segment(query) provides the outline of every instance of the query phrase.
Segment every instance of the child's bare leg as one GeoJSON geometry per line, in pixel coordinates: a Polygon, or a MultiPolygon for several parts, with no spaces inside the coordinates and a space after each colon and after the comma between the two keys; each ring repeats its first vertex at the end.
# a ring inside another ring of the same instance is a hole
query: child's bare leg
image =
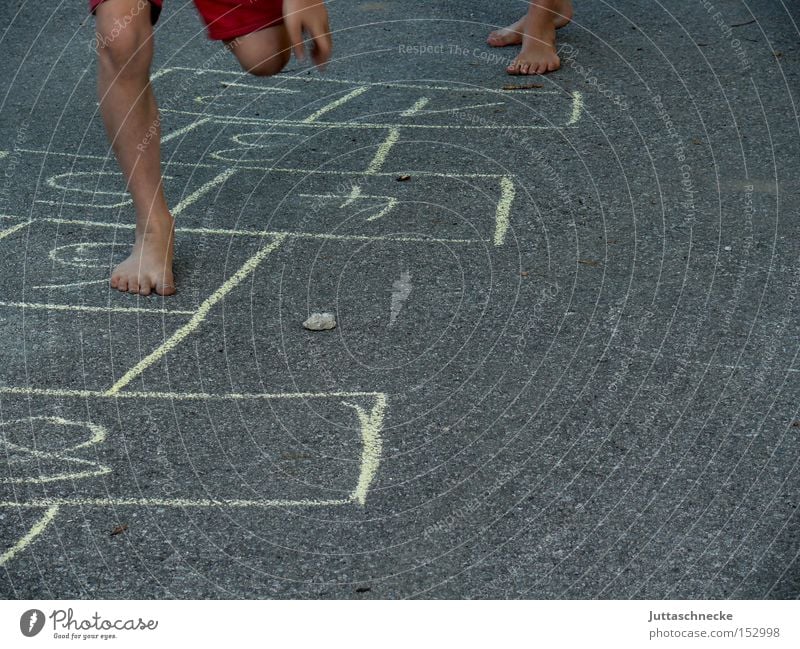
{"type": "Polygon", "coordinates": [[[133,199],[136,217],[135,241],[131,255],[113,270],[110,285],[118,290],[147,295],[154,291],[163,296],[175,293],[172,265],[174,238],[173,221],[163,193],[160,156],[160,127],[157,107],[149,78],[149,73],[153,52],[153,34],[149,11],[138,11],[138,0],[107,0],[96,9],[98,40],[98,93],[101,112],[107,133],[133,199]]]}
{"type": "Polygon", "coordinates": [[[225,41],[226,46],[233,52],[243,69],[257,76],[271,76],[281,71],[289,61],[291,54],[290,43],[287,31],[283,25],[276,25],[230,40],[225,41]]]}
{"type": "MultiPolygon", "coordinates": [[[[522,16],[518,21],[506,27],[491,32],[487,39],[488,44],[494,47],[504,47],[514,45],[518,45],[523,42],[523,38],[526,16],[522,16]]],[[[572,20],[573,10],[571,0],[559,0],[555,5],[554,9],[557,14],[554,19],[554,25],[556,29],[566,26],[572,20]]]]}
{"type": "Polygon", "coordinates": [[[543,74],[557,70],[560,66],[560,60],[556,52],[556,20],[572,12],[571,0],[533,0],[530,4],[529,10],[524,19],[524,32],[521,52],[507,68],[507,72],[514,75],[543,74]]]}

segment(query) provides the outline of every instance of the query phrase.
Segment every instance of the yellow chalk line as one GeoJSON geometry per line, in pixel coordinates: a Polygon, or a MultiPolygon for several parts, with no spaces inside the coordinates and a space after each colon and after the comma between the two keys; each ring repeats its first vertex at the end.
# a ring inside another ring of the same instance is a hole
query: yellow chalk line
{"type": "Polygon", "coordinates": [[[510,213],[512,204],[516,194],[515,186],[513,180],[508,177],[503,177],[500,182],[501,184],[501,197],[496,210],[496,223],[494,239],[494,245],[499,246],[504,243],[510,220],[510,213]]]}
{"type": "MultiPolygon", "coordinates": [[[[386,201],[386,205],[378,212],[371,216],[365,219],[368,223],[379,219],[387,214],[399,204],[399,200],[394,197],[386,195],[379,195],[361,194],[361,187],[355,186],[345,200],[338,208],[342,209],[358,200],[367,199],[386,201]]],[[[338,200],[344,197],[339,194],[298,194],[299,197],[310,198],[334,199],[338,200]]],[[[356,235],[360,237],[366,235],[356,235]]],[[[389,240],[394,238],[390,236],[389,240]]]]}
{"type": "Polygon", "coordinates": [[[492,102],[483,104],[467,105],[462,107],[425,111],[425,115],[443,114],[450,113],[456,113],[472,109],[484,108],[488,107],[506,105],[505,101],[501,102],[492,102]]]}
{"type": "Polygon", "coordinates": [[[302,124],[310,124],[315,122],[320,117],[359,96],[370,89],[366,86],[362,86],[355,89],[346,95],[324,106],[309,116],[302,120],[302,124]]]}
{"type": "Polygon", "coordinates": [[[389,199],[388,200],[387,205],[379,212],[367,218],[366,221],[371,222],[377,220],[381,218],[387,214],[399,204],[399,199],[392,197],[385,197],[389,199]]]}
{"type": "Polygon", "coordinates": [[[130,199],[117,203],[110,204],[104,203],[86,203],[62,201],[57,201],[42,199],[37,199],[34,201],[38,204],[42,204],[51,206],[66,207],[96,208],[99,209],[117,209],[132,204],[132,200],[130,199]]]}
{"type": "Polygon", "coordinates": [[[31,223],[31,221],[25,221],[9,228],[5,230],[0,231],[0,239],[3,239],[11,235],[25,227],[31,223]]]}
{"type": "MultiPolygon", "coordinates": [[[[299,93],[301,91],[284,88],[271,86],[230,82],[221,82],[226,87],[244,88],[249,89],[257,90],[261,93],[271,92],[295,94],[299,93]]],[[[220,99],[220,95],[214,95],[215,99],[220,99]]]]}
{"type": "Polygon", "coordinates": [[[58,505],[43,505],[49,508],[44,514],[16,544],[0,556],[0,566],[4,565],[10,561],[20,552],[26,549],[44,530],[52,521],[60,509],[58,505]]]}
{"type": "Polygon", "coordinates": [[[350,194],[347,199],[339,208],[343,208],[352,203],[361,196],[362,191],[360,186],[353,186],[350,194]]]}
{"type": "Polygon", "coordinates": [[[57,510],[62,506],[142,506],[165,507],[189,507],[206,508],[211,507],[258,508],[302,506],[331,506],[351,504],[353,499],[317,500],[304,499],[292,500],[275,499],[253,500],[191,499],[172,498],[168,499],[148,498],[50,498],[36,499],[26,502],[0,501],[0,507],[31,508],[51,507],[57,510]]]}
{"type": "MultiPolygon", "coordinates": [[[[415,84],[400,82],[371,82],[342,79],[314,77],[308,76],[281,76],[281,82],[288,81],[304,82],[333,83],[345,85],[351,85],[376,86],[384,88],[414,89],[427,90],[437,90],[467,93],[520,94],[534,91],[518,90],[512,91],[499,89],[467,87],[458,85],[442,86],[415,84]]],[[[229,70],[208,68],[197,69],[186,66],[176,66],[168,68],[161,68],[159,76],[170,72],[179,71],[191,72],[198,76],[204,74],[238,75],[243,74],[229,70]]],[[[534,94],[563,94],[558,91],[551,91],[538,89],[534,94]]]]}
{"type": "MultiPolygon", "coordinates": [[[[367,175],[362,171],[356,171],[319,169],[286,168],[237,164],[236,170],[255,171],[267,171],[271,173],[287,173],[309,175],[344,176],[363,176],[367,175]]],[[[409,170],[408,173],[418,176],[437,177],[452,179],[465,178],[485,178],[489,179],[502,177],[502,174],[472,173],[464,173],[456,172],[446,173],[421,170],[409,170]]],[[[40,155],[59,156],[80,159],[108,161],[101,156],[52,151],[48,152],[33,150],[25,150],[26,153],[40,155]]],[[[167,167],[171,166],[195,169],[205,168],[210,169],[218,169],[221,165],[206,163],[189,163],[174,161],[170,161],[164,164],[167,167]]],[[[378,176],[394,177],[395,173],[388,172],[376,174],[378,176]]],[[[406,125],[396,125],[401,128],[406,125]]]]}
{"type": "Polygon", "coordinates": [[[3,159],[9,155],[9,152],[5,150],[0,150],[0,159],[3,159]]]}
{"type": "Polygon", "coordinates": [[[0,386],[0,394],[28,396],[62,397],[69,398],[85,398],[146,399],[183,400],[258,400],[344,398],[371,397],[386,396],[378,392],[342,392],[320,393],[309,392],[289,393],[191,393],[169,392],[125,391],[109,395],[109,391],[64,389],[27,388],[11,386],[0,386]]]}
{"type": "Polygon", "coordinates": [[[380,465],[382,442],[380,435],[387,400],[383,393],[377,396],[375,405],[369,415],[359,406],[352,404],[346,404],[354,408],[361,424],[362,442],[361,470],[356,488],[351,496],[353,501],[363,506],[365,504],[368,491],[380,465]]]}
{"type": "Polygon", "coordinates": [[[152,314],[163,315],[193,315],[194,311],[173,310],[161,309],[149,309],[137,307],[110,307],[71,305],[36,303],[12,302],[0,301],[0,307],[62,311],[101,312],[132,313],[152,314]]]}
{"type": "Polygon", "coordinates": [[[232,290],[257,268],[259,264],[285,240],[286,236],[277,236],[274,241],[267,245],[247,261],[234,275],[229,278],[201,304],[188,322],[180,328],[162,344],[122,376],[107,392],[109,396],[118,394],[125,387],[150,367],[161,359],[179,344],[202,324],[212,307],[221,301],[232,290]]]}
{"type": "Polygon", "coordinates": [[[194,192],[178,203],[172,211],[173,216],[177,216],[203,196],[214,188],[223,184],[232,176],[236,173],[236,169],[227,169],[214,178],[204,184],[194,192]]]}
{"type": "Polygon", "coordinates": [[[84,176],[84,177],[95,178],[99,176],[103,176],[116,177],[120,175],[116,172],[79,171],[71,171],[53,175],[47,178],[46,182],[51,188],[66,192],[67,191],[83,193],[90,193],[92,196],[97,195],[103,195],[123,197],[128,196],[127,192],[123,191],[92,190],[79,187],[70,187],[58,184],[58,181],[64,178],[72,178],[84,176]]]}
{"type": "MultiPolygon", "coordinates": [[[[93,284],[108,283],[109,279],[101,279],[97,280],[90,280],[71,283],[38,285],[31,287],[34,289],[43,289],[50,290],[72,288],[80,286],[92,285],[93,284]]],[[[194,312],[186,312],[186,314],[194,312]]]]}
{"type": "Polygon", "coordinates": [[[151,82],[156,80],[162,76],[163,76],[179,68],[160,68],[155,72],[151,75],[150,80],[151,82]]]}
{"type": "MultiPolygon", "coordinates": [[[[258,507],[323,506],[342,505],[354,503],[364,506],[371,485],[380,465],[382,448],[381,431],[387,404],[386,394],[381,393],[336,393],[339,397],[368,396],[375,396],[375,403],[369,415],[363,407],[344,402],[356,411],[361,426],[362,450],[359,477],[356,487],[349,498],[323,501],[303,499],[297,500],[240,500],[194,499],[112,498],[53,498],[37,499],[25,502],[7,501],[0,502],[0,507],[20,507],[24,508],[70,506],[153,506],[176,507],[258,507]]],[[[126,397],[130,398],[132,393],[121,393],[126,397]]],[[[333,396],[332,393],[318,396],[333,396]]],[[[288,395],[273,395],[285,398],[288,395]]]]}
{"type": "Polygon", "coordinates": [[[566,126],[571,126],[578,122],[581,116],[584,106],[582,93],[579,91],[573,91],[572,95],[573,101],[571,115],[569,120],[566,124],[566,126]]]}
{"type": "MultiPolygon", "coordinates": [[[[107,432],[104,427],[88,422],[75,422],[60,417],[40,416],[5,423],[13,424],[35,420],[45,421],[59,425],[85,427],[92,433],[92,437],[81,443],[56,451],[33,449],[11,442],[6,439],[0,439],[0,446],[6,447],[13,452],[27,455],[40,460],[54,460],[91,467],[89,470],[45,476],[14,478],[0,478],[0,484],[43,484],[60,481],[81,479],[102,476],[111,472],[110,468],[94,461],[68,455],[69,453],[101,443],[107,438],[107,432]]],[[[21,463],[27,460],[21,459],[15,461],[21,463]]],[[[14,463],[13,458],[9,463],[14,463]]]]}
{"type": "Polygon", "coordinates": [[[195,121],[188,125],[164,136],[161,138],[161,142],[164,143],[181,136],[211,121],[210,117],[206,117],[195,121]]]}
{"type": "MultiPolygon", "coordinates": [[[[237,125],[293,126],[311,128],[340,129],[356,129],[367,130],[397,128],[429,129],[438,130],[489,130],[508,130],[508,125],[482,124],[437,124],[407,123],[392,123],[349,121],[314,121],[281,119],[261,117],[240,117],[225,115],[221,115],[165,108],[161,111],[195,117],[204,116],[209,117],[216,122],[237,125]]],[[[516,131],[556,130],[563,127],[549,125],[519,124],[514,126],[516,131]]],[[[573,95],[573,105],[576,99],[573,95]]]]}
{"type": "MultiPolygon", "coordinates": [[[[258,231],[206,228],[176,227],[176,232],[194,234],[267,238],[275,237],[296,238],[321,239],[347,241],[396,241],[406,243],[410,242],[455,244],[456,243],[469,244],[484,243],[484,239],[458,239],[423,237],[401,237],[393,235],[338,235],[334,234],[284,231],[258,231]]],[[[43,222],[76,225],[83,225],[91,227],[132,229],[136,228],[134,224],[128,224],[88,221],[76,219],[64,219],[52,217],[37,219],[43,222]]]]}
{"type": "Polygon", "coordinates": [[[97,462],[60,454],[33,450],[10,443],[5,443],[12,451],[23,452],[31,455],[41,460],[56,460],[69,463],[78,464],[94,468],[89,470],[45,476],[12,478],[6,478],[0,479],[0,484],[44,484],[63,481],[69,481],[102,476],[111,473],[112,469],[97,462]]]}
{"type": "Polygon", "coordinates": [[[409,117],[414,115],[420,112],[430,101],[430,99],[426,97],[423,97],[418,100],[412,106],[401,113],[401,117],[409,117]]]}
{"type": "MultiPolygon", "coordinates": [[[[287,173],[309,175],[344,176],[359,176],[363,178],[366,174],[362,171],[356,171],[320,169],[287,168],[237,164],[236,170],[255,171],[267,171],[271,173],[287,173]]],[[[480,173],[466,173],[454,172],[446,173],[421,170],[408,170],[408,173],[417,176],[435,177],[451,179],[468,178],[485,178],[490,179],[502,177],[502,174],[480,173]]],[[[24,150],[24,152],[37,155],[59,156],[77,159],[97,160],[107,162],[107,158],[101,156],[53,151],[49,152],[33,150],[24,150]]],[[[217,164],[196,162],[192,163],[169,161],[164,166],[184,167],[194,169],[206,168],[211,169],[217,169],[221,166],[217,164]]],[[[387,172],[374,175],[378,176],[393,177],[395,173],[387,172]]],[[[404,128],[409,125],[395,125],[404,128]]]]}
{"type": "Polygon", "coordinates": [[[400,137],[399,129],[393,128],[389,132],[386,138],[379,146],[375,156],[366,169],[365,173],[369,175],[374,175],[378,173],[384,164],[389,153],[400,137]]]}

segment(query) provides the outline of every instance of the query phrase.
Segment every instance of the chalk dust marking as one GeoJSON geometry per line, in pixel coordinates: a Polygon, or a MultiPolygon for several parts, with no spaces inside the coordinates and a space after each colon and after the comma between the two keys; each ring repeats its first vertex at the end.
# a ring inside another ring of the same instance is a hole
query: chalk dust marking
{"type": "Polygon", "coordinates": [[[141,360],[110,387],[106,393],[107,396],[114,396],[133,381],[142,375],[145,371],[164,357],[197,329],[202,325],[211,309],[222,300],[257,268],[266,257],[280,246],[286,239],[287,235],[276,235],[273,240],[247,261],[234,275],[229,278],[200,305],[197,310],[187,323],[181,327],[151,353],[141,360]]]}
{"type": "Polygon", "coordinates": [[[59,506],[52,506],[47,508],[43,515],[30,529],[25,535],[21,538],[8,550],[0,556],[0,566],[4,566],[13,559],[21,552],[25,550],[45,529],[54,519],[59,510],[59,506]]]}

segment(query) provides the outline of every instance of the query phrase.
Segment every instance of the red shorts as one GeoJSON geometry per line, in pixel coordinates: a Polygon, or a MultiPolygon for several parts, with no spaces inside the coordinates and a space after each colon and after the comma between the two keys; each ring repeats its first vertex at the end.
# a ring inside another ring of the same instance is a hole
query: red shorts
{"type": "MultiPolygon", "coordinates": [[[[230,40],[283,22],[283,0],[193,0],[207,27],[209,38],[216,40],[230,40]]],[[[154,25],[161,11],[163,0],[150,0],[151,19],[154,25]]],[[[92,12],[105,0],[89,0],[89,5],[92,12]]],[[[148,0],[139,0],[137,7],[148,0]]]]}

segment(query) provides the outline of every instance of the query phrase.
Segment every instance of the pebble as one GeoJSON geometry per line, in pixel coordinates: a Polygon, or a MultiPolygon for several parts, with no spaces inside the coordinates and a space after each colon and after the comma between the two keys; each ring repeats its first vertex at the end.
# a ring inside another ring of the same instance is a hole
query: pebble
{"type": "Polygon", "coordinates": [[[303,323],[303,327],[312,331],[321,331],[334,329],[336,326],[336,321],[333,314],[325,312],[326,313],[314,313],[303,323]]]}

